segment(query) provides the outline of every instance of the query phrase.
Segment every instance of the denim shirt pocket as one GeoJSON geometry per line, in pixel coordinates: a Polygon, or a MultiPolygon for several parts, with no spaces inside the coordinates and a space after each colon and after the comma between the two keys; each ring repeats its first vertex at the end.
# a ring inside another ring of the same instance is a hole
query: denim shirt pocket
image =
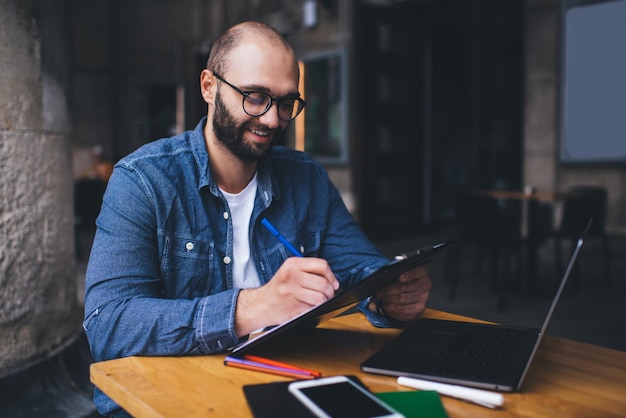
{"type": "Polygon", "coordinates": [[[214,242],[209,242],[186,236],[167,235],[165,239],[161,261],[161,270],[166,297],[187,298],[191,299],[206,296],[212,284],[214,268],[215,248],[214,242]]]}
{"type": "MultiPolygon", "coordinates": [[[[261,261],[259,271],[261,279],[265,282],[269,281],[286,259],[294,255],[280,242],[272,238],[271,245],[265,249],[260,257],[261,261]],[[271,266],[269,270],[266,267],[271,266]],[[266,265],[265,261],[269,262],[266,265]]],[[[305,257],[318,257],[320,250],[320,235],[319,231],[309,231],[296,234],[295,236],[285,238],[294,245],[298,251],[302,253],[305,257]]]]}
{"type": "Polygon", "coordinates": [[[296,242],[296,248],[306,257],[319,257],[320,244],[321,240],[319,231],[308,231],[303,234],[301,239],[296,242]]]}

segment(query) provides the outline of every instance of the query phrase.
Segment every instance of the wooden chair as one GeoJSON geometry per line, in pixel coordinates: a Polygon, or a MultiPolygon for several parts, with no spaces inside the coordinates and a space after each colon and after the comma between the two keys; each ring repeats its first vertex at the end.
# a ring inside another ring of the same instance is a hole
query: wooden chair
{"type": "Polygon", "coordinates": [[[515,257],[520,261],[522,240],[519,221],[520,217],[520,206],[518,201],[502,201],[491,197],[476,195],[470,192],[462,191],[457,194],[455,209],[455,219],[456,239],[448,251],[444,276],[449,283],[448,300],[454,300],[456,296],[461,263],[465,249],[471,245],[475,246],[477,252],[474,269],[475,273],[479,273],[484,263],[488,263],[491,285],[498,293],[498,308],[503,311],[506,307],[506,295],[510,280],[514,275],[511,263],[515,257]]]}
{"type": "MultiPolygon", "coordinates": [[[[596,186],[574,186],[569,189],[564,199],[561,220],[559,225],[553,233],[555,253],[555,259],[560,276],[564,271],[564,266],[562,246],[562,241],[566,240],[574,247],[581,233],[584,229],[590,218],[594,218],[588,234],[588,238],[598,238],[601,242],[603,255],[604,279],[607,285],[611,284],[610,269],[610,253],[608,237],[605,230],[607,206],[607,192],[604,187],[596,186]]],[[[577,265],[573,272],[571,287],[575,290],[579,287],[579,276],[577,265]]]]}

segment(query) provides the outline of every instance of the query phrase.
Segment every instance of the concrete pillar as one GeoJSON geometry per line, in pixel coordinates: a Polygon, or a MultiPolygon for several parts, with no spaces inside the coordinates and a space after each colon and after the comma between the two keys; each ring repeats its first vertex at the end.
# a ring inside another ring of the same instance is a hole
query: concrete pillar
{"type": "Polygon", "coordinates": [[[73,202],[68,94],[69,78],[67,10],[65,0],[0,0],[0,377],[25,368],[71,343],[80,333],[82,310],[78,302],[74,259],[73,202]]]}
{"type": "Polygon", "coordinates": [[[557,165],[558,141],[557,130],[558,116],[557,111],[559,80],[558,71],[559,48],[558,44],[560,4],[558,0],[526,0],[525,27],[525,112],[524,141],[524,184],[532,186],[541,191],[557,189],[558,169],[557,165]]]}

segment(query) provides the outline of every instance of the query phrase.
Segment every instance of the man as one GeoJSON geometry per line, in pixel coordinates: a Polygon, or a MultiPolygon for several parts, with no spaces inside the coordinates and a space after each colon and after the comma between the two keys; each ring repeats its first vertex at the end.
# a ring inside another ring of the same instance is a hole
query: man
{"type": "MultiPolygon", "coordinates": [[[[285,321],[331,297],[340,285],[349,287],[388,262],[358,228],[323,169],[304,153],[271,145],[304,106],[297,90],[299,75],[296,55],[283,37],[266,25],[249,22],[231,28],[215,42],[200,80],[202,96],[208,105],[208,113],[193,131],[146,145],[117,163],[105,195],[87,272],[84,327],[95,361],[134,355],[184,355],[222,352],[242,341],[253,331],[285,321]],[[295,257],[260,224],[266,217],[305,257],[295,257]]],[[[417,268],[378,292],[375,299],[361,302],[360,308],[376,326],[392,326],[416,317],[424,310],[431,284],[425,268],[417,268]]],[[[115,413],[117,406],[98,390],[94,399],[101,414],[115,413]]]]}

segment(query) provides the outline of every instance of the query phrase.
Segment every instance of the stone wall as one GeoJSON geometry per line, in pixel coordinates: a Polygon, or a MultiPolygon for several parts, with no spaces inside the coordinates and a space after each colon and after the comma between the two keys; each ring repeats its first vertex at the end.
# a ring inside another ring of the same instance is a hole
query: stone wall
{"type": "Polygon", "coordinates": [[[26,367],[74,340],[79,333],[82,313],[77,301],[74,256],[70,119],[67,89],[69,78],[67,51],[66,3],[62,0],[0,0],[0,52],[1,58],[0,95],[0,342],[0,377],[26,367]]]}

